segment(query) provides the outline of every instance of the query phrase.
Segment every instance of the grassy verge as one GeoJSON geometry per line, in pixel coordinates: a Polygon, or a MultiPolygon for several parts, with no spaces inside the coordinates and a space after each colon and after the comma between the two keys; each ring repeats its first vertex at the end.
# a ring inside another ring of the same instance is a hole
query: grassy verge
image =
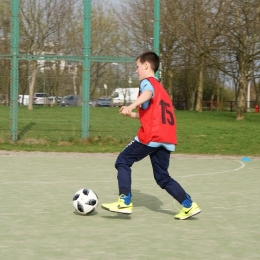
{"type": "MultiPolygon", "coordinates": [[[[81,140],[81,108],[47,107],[39,107],[30,112],[25,108],[19,108],[19,141],[15,144],[8,142],[6,136],[9,135],[9,107],[1,107],[0,144],[0,150],[7,150],[43,151],[62,152],[120,152],[135,135],[139,126],[138,120],[129,119],[118,115],[118,108],[91,108],[90,113],[89,139],[81,140]]],[[[178,138],[177,153],[198,154],[246,155],[260,155],[260,136],[259,132],[260,124],[260,114],[250,113],[246,113],[244,121],[239,121],[235,120],[235,113],[227,112],[206,112],[200,113],[185,111],[176,111],[178,138]]]]}

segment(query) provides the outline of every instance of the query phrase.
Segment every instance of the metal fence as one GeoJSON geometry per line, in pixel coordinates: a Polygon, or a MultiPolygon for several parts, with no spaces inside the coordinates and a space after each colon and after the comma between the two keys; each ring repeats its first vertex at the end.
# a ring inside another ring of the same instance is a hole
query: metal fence
{"type": "MultiPolygon", "coordinates": [[[[89,137],[97,138],[101,137],[126,138],[133,135],[138,125],[138,120],[117,119],[118,109],[114,99],[117,89],[129,90],[139,85],[138,79],[135,73],[135,57],[143,51],[152,49],[159,55],[160,27],[160,0],[124,1],[114,0],[0,0],[0,7],[0,140],[10,140],[14,142],[18,140],[39,140],[68,141],[82,139],[89,137]],[[123,9],[125,13],[121,12],[120,5],[131,5],[135,6],[135,13],[139,13],[139,19],[137,23],[131,12],[127,12],[127,8],[123,9]],[[121,22],[124,17],[132,18],[131,23],[121,22]],[[139,34],[135,35],[137,26],[139,34]]],[[[216,110],[234,111],[237,105],[233,102],[223,102],[220,107],[216,102],[204,101],[203,110],[217,111],[216,110]]],[[[161,77],[169,85],[171,76],[166,80],[167,70],[160,68],[161,77]]],[[[177,110],[185,109],[185,102],[173,102],[177,110]]],[[[125,91],[124,97],[120,104],[127,102],[125,91]]],[[[255,110],[251,103],[247,110],[255,110]]],[[[169,35],[162,30],[162,35],[169,35]]],[[[178,100],[183,98],[182,94],[178,100]]]]}
{"type": "MultiPolygon", "coordinates": [[[[0,140],[11,140],[15,142],[19,140],[58,140],[67,141],[94,136],[117,136],[109,127],[113,120],[113,116],[116,112],[112,100],[109,111],[102,107],[96,107],[98,98],[110,98],[116,88],[130,88],[138,85],[138,81],[134,74],[135,68],[135,57],[119,50],[119,39],[115,38],[116,32],[111,22],[115,22],[115,26],[120,26],[119,22],[115,19],[117,12],[111,13],[112,8],[107,11],[106,4],[111,4],[115,1],[95,1],[85,0],[68,1],[58,0],[4,0],[0,5],[0,13],[2,20],[0,28],[0,140]]],[[[151,46],[159,55],[159,20],[160,9],[158,0],[154,0],[154,32],[151,36],[154,40],[151,46]]]]}

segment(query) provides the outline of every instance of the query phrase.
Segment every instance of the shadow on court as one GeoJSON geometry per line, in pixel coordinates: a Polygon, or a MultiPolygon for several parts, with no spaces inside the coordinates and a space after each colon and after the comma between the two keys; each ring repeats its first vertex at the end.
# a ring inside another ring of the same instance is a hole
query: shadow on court
{"type": "MultiPolygon", "coordinates": [[[[169,210],[165,210],[161,209],[161,207],[163,204],[163,202],[155,196],[142,192],[139,190],[133,189],[132,192],[134,199],[134,207],[144,207],[151,211],[158,212],[170,215],[174,215],[177,213],[173,213],[175,212],[169,210]]],[[[166,195],[167,197],[167,194],[166,195]]]]}
{"type": "MultiPolygon", "coordinates": [[[[134,206],[133,213],[134,215],[134,210],[139,207],[144,207],[151,211],[158,212],[174,216],[176,213],[171,210],[160,209],[163,204],[163,202],[155,196],[141,192],[142,191],[136,189],[132,189],[132,193],[134,202],[133,201],[134,206]]],[[[113,213],[112,212],[113,216],[102,216],[100,217],[107,218],[112,218],[127,219],[131,219],[131,215],[117,213],[113,213]]]]}

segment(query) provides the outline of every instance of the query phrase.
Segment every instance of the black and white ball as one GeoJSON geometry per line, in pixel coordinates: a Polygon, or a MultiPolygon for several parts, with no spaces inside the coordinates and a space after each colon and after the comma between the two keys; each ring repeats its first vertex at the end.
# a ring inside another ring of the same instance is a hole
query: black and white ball
{"type": "Polygon", "coordinates": [[[91,213],[95,210],[98,204],[98,198],[94,191],[90,190],[91,189],[83,188],[85,189],[81,189],[74,194],[73,199],[73,205],[76,211],[81,214],[84,215],[91,213]]]}

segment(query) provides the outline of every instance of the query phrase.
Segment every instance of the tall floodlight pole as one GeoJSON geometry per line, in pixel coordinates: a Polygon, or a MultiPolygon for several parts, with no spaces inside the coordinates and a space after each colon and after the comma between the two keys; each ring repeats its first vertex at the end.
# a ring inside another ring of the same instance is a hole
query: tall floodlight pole
{"type": "Polygon", "coordinates": [[[84,58],[83,61],[82,82],[82,137],[83,139],[89,136],[89,106],[90,84],[90,69],[91,65],[90,58],[91,53],[90,49],[91,45],[91,0],[83,0],[84,7],[83,40],[83,54],[84,58]]]}
{"type": "Polygon", "coordinates": [[[11,0],[11,58],[11,82],[10,105],[10,113],[11,135],[11,141],[16,142],[18,138],[17,130],[18,126],[18,75],[19,77],[18,71],[19,61],[18,63],[19,47],[19,12],[20,0],[11,0]]]}
{"type": "MultiPolygon", "coordinates": [[[[160,54],[159,44],[160,42],[160,0],[154,0],[154,44],[153,49],[154,47],[154,52],[157,53],[158,57],[160,54]]],[[[159,71],[156,72],[156,76],[159,80],[159,71]]]]}

